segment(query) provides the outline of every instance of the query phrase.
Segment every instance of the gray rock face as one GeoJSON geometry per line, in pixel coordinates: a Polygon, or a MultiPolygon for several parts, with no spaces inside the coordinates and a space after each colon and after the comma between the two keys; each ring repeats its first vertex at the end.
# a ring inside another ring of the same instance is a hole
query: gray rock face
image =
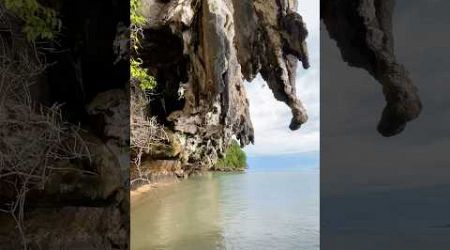
{"type": "Polygon", "coordinates": [[[307,31],[300,15],[296,13],[297,1],[229,0],[176,0],[168,1],[146,0],[142,10],[149,23],[145,30],[140,55],[144,60],[144,64],[158,80],[158,94],[151,103],[151,113],[174,131],[184,136],[184,146],[189,156],[188,162],[211,167],[234,135],[243,146],[254,142],[254,133],[249,114],[249,106],[243,80],[252,81],[258,73],[266,80],[276,99],[285,103],[291,108],[293,117],[289,128],[294,130],[299,129],[301,125],[307,121],[307,114],[296,93],[295,81],[297,60],[301,61],[304,68],[309,68],[308,55],[305,41],[307,31]]]}
{"type": "Polygon", "coordinates": [[[421,111],[422,105],[417,93],[417,89],[413,84],[405,68],[397,62],[394,53],[392,26],[392,17],[395,0],[378,1],[374,0],[326,0],[321,2],[321,16],[332,39],[335,39],[344,59],[349,65],[365,69],[382,84],[385,97],[387,103],[378,126],[378,131],[385,136],[392,136],[402,132],[408,122],[417,118],[421,111]]]}
{"type": "MultiPolygon", "coordinates": [[[[114,207],[68,207],[46,208],[38,208],[28,212],[25,230],[29,232],[27,236],[28,244],[28,249],[45,249],[52,250],[63,249],[72,250],[81,249],[85,250],[106,249],[129,249],[128,243],[129,239],[129,232],[123,225],[129,224],[124,215],[119,210],[114,207]]],[[[15,225],[14,220],[0,213],[0,220],[2,224],[0,239],[0,249],[24,249],[21,241],[12,229],[15,225]]]]}
{"type": "Polygon", "coordinates": [[[112,89],[98,94],[86,108],[89,115],[96,121],[99,132],[102,136],[107,148],[115,155],[119,162],[121,170],[125,179],[128,179],[129,165],[130,160],[129,153],[130,127],[129,122],[130,120],[129,95],[126,91],[119,89],[112,89]]]}

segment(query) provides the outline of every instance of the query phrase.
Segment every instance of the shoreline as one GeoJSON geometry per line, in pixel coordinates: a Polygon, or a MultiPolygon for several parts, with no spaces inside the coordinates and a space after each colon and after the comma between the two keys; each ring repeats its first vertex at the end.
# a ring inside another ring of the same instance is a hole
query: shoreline
{"type": "Polygon", "coordinates": [[[137,188],[133,190],[130,190],[130,199],[131,205],[135,202],[139,201],[144,196],[155,191],[155,190],[163,188],[166,188],[175,184],[177,184],[182,181],[180,180],[175,180],[171,181],[155,182],[154,183],[142,185],[137,188]]]}
{"type": "MultiPolygon", "coordinates": [[[[156,191],[156,190],[169,187],[170,186],[178,184],[184,180],[183,178],[177,178],[177,179],[158,181],[148,184],[142,185],[137,188],[133,190],[130,190],[130,197],[131,205],[137,202],[143,198],[144,196],[156,191]]],[[[193,175],[192,176],[202,176],[206,174],[223,173],[244,173],[247,171],[245,170],[238,170],[230,171],[218,170],[214,170],[212,171],[207,171],[193,175]]],[[[186,178],[190,178],[191,176],[190,176],[186,178]]]]}

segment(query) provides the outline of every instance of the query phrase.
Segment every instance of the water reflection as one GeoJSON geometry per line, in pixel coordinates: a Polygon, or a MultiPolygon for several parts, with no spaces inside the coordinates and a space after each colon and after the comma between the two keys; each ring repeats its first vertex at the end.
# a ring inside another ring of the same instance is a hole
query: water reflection
{"type": "Polygon", "coordinates": [[[202,249],[223,249],[223,233],[221,229],[220,201],[219,203],[220,190],[219,180],[211,175],[196,177],[186,180],[181,183],[150,192],[145,198],[132,205],[131,222],[131,246],[133,250],[164,249],[191,249],[195,250],[202,249]]]}
{"type": "Polygon", "coordinates": [[[180,250],[191,249],[195,250],[226,249],[275,249],[288,250],[292,249],[313,250],[319,250],[319,174],[317,170],[308,170],[301,172],[251,172],[243,174],[215,174],[202,177],[193,178],[172,186],[151,192],[142,200],[133,204],[131,214],[131,245],[133,250],[149,249],[180,250]]]}

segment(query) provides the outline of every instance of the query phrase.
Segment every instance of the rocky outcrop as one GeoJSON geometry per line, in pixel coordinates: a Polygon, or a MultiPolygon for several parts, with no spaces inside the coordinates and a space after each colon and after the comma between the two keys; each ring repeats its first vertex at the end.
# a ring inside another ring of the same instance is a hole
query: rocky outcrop
{"type": "Polygon", "coordinates": [[[291,108],[293,117],[289,127],[295,130],[308,120],[305,109],[297,96],[295,84],[297,61],[301,61],[304,68],[309,68],[308,56],[305,40],[307,32],[301,17],[297,12],[297,1],[229,0],[173,0],[169,1],[145,0],[141,12],[146,16],[148,23],[143,32],[144,36],[139,54],[144,61],[144,65],[157,79],[158,85],[150,107],[150,114],[158,117],[158,121],[182,138],[184,154],[189,157],[182,163],[211,167],[235,135],[243,146],[254,142],[254,133],[249,114],[249,106],[244,85],[244,80],[252,81],[258,73],[265,79],[277,100],[284,102],[291,108]]]}
{"type": "Polygon", "coordinates": [[[402,132],[408,122],[417,118],[421,111],[422,105],[417,93],[417,89],[413,84],[405,68],[397,62],[394,53],[394,41],[392,29],[392,17],[395,0],[326,0],[321,2],[321,16],[332,39],[337,40],[337,45],[341,51],[343,59],[351,65],[365,69],[382,84],[385,97],[387,103],[378,126],[378,131],[385,136],[392,136],[402,132]]]}
{"type": "Polygon", "coordinates": [[[120,183],[124,183],[128,178],[130,158],[129,150],[130,140],[130,127],[129,122],[130,104],[129,92],[121,89],[113,89],[100,93],[87,105],[86,109],[96,127],[97,133],[102,136],[107,148],[117,157],[120,169],[124,178],[120,183]]]}
{"type": "Polygon", "coordinates": [[[178,179],[187,177],[187,174],[184,170],[180,160],[163,160],[143,159],[143,162],[139,168],[140,172],[134,171],[138,168],[132,168],[130,179],[132,180],[131,185],[132,190],[133,190],[142,185],[146,185],[150,183],[172,183],[178,181],[178,179]]]}

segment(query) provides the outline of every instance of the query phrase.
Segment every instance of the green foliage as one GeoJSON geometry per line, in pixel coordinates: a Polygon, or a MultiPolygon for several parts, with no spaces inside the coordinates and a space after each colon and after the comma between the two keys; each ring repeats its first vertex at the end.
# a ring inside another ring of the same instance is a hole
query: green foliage
{"type": "Polygon", "coordinates": [[[214,167],[215,170],[224,171],[242,171],[246,169],[247,167],[247,158],[245,153],[241,148],[238,142],[234,140],[232,142],[227,149],[224,157],[220,159],[219,160],[214,167]]]}
{"type": "Polygon", "coordinates": [[[156,85],[156,82],[154,78],[148,74],[147,70],[141,67],[142,63],[142,60],[132,58],[131,60],[130,67],[130,71],[132,79],[138,82],[139,85],[142,90],[149,90],[153,89],[156,85]]]}
{"type": "Polygon", "coordinates": [[[140,0],[131,0],[130,3],[130,20],[132,24],[132,25],[141,26],[141,27],[145,25],[146,24],[146,20],[144,16],[143,16],[139,13],[139,9],[141,4],[140,0]]]}
{"type": "Polygon", "coordinates": [[[142,27],[146,24],[146,20],[144,16],[139,12],[141,5],[141,0],[130,0],[130,18],[131,26],[130,28],[131,32],[130,36],[131,42],[131,46],[134,51],[134,58],[131,59],[130,68],[132,81],[136,81],[141,89],[146,91],[151,90],[156,86],[156,82],[154,78],[150,75],[146,69],[142,68],[142,59],[138,55],[138,51],[140,44],[140,38],[142,34],[142,27]]]}
{"type": "Polygon", "coordinates": [[[141,0],[131,0],[130,3],[130,18],[131,28],[130,26],[131,34],[130,36],[132,48],[136,51],[137,51],[140,45],[140,43],[139,39],[141,35],[142,28],[140,28],[146,24],[146,20],[144,16],[139,12],[139,9],[141,5],[141,0]]]}
{"type": "Polygon", "coordinates": [[[23,30],[26,36],[28,41],[33,41],[39,38],[42,39],[53,39],[61,27],[61,21],[57,17],[56,11],[50,8],[46,7],[42,5],[36,0],[4,0],[5,8],[24,21],[24,25],[23,30]]]}

